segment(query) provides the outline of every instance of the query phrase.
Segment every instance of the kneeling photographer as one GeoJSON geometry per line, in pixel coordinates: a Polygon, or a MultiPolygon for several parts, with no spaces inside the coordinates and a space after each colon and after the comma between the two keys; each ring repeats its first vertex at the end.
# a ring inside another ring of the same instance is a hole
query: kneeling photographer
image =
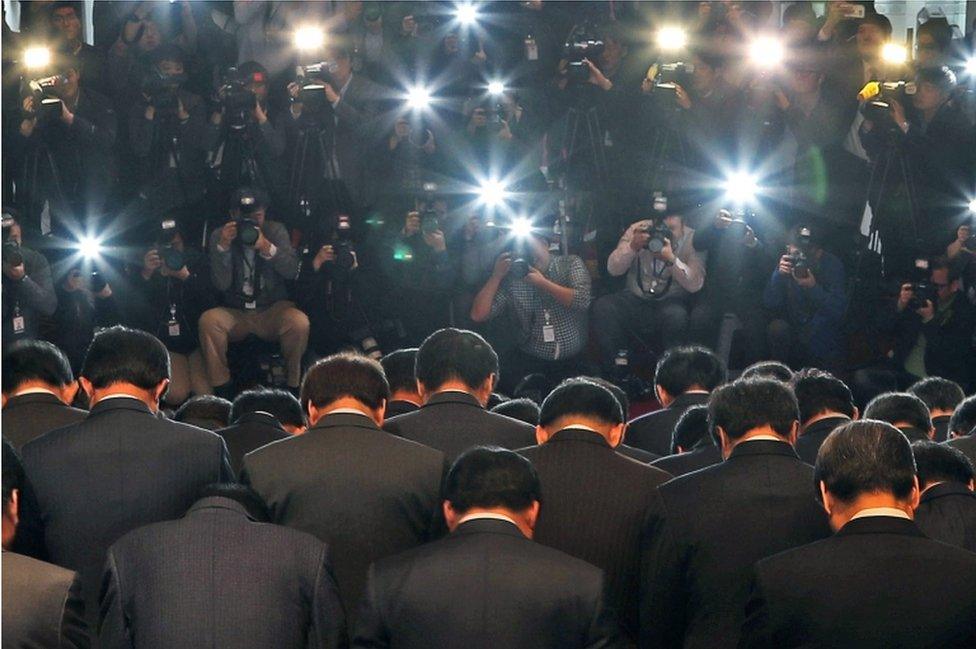
{"type": "Polygon", "coordinates": [[[176,220],[166,218],[159,225],[148,248],[137,263],[130,266],[125,298],[120,305],[127,324],[154,334],[163,342],[169,353],[171,369],[171,381],[165,399],[170,406],[178,406],[192,394],[209,394],[210,390],[199,346],[198,323],[201,314],[214,303],[210,285],[206,258],[201,251],[189,247],[176,220]]]}
{"type": "Polygon", "coordinates": [[[800,225],[791,232],[786,253],[782,255],[764,291],[763,301],[772,318],[767,328],[768,357],[791,365],[796,368],[810,366],[835,372],[844,355],[842,325],[847,306],[845,269],[839,258],[823,249],[821,234],[810,227],[800,225]]]}
{"type": "Polygon", "coordinates": [[[693,244],[694,230],[684,225],[684,219],[679,210],[669,209],[663,197],[655,196],[655,207],[660,212],[651,218],[638,221],[628,227],[607,262],[607,271],[614,277],[626,275],[626,284],[623,290],[600,297],[594,304],[594,317],[598,325],[595,331],[605,371],[612,369],[617,354],[629,348],[634,339],[641,340],[649,333],[659,343],[653,346],[662,350],[682,344],[687,338],[691,294],[698,292],[704,284],[704,268],[693,244]]]}
{"type": "Polygon", "coordinates": [[[298,256],[291,245],[287,229],[279,222],[267,219],[268,198],[262,191],[242,187],[233,194],[228,222],[211,234],[208,248],[211,280],[220,295],[221,306],[204,311],[199,322],[200,342],[211,385],[218,396],[233,397],[234,389],[227,361],[227,343],[241,341],[249,335],[278,343],[287,366],[287,386],[297,392],[301,377],[301,361],[307,346],[309,331],[309,318],[289,300],[286,283],[296,278],[299,270],[298,256]]]}
{"type": "Polygon", "coordinates": [[[42,254],[23,245],[21,227],[17,220],[18,214],[14,209],[4,207],[2,221],[2,289],[3,293],[2,308],[3,313],[2,342],[4,350],[16,341],[37,338],[41,317],[53,315],[57,307],[57,299],[52,280],[50,265],[42,254]]]}

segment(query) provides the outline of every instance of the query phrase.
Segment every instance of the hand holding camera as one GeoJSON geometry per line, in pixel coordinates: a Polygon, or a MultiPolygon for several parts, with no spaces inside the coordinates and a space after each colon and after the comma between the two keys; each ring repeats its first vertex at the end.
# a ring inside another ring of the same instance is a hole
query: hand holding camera
{"type": "Polygon", "coordinates": [[[319,271],[323,264],[334,262],[336,259],[336,255],[334,247],[327,244],[322,246],[316,255],[313,259],[313,267],[316,272],[319,271]]]}
{"type": "Polygon", "coordinates": [[[157,249],[154,248],[147,251],[143,258],[143,267],[141,273],[143,278],[147,280],[162,266],[162,259],[157,249]]]}
{"type": "Polygon", "coordinates": [[[686,110],[690,110],[692,106],[692,102],[686,90],[681,85],[676,83],[675,86],[675,94],[676,100],[679,106],[686,110]]]}
{"type": "Polygon", "coordinates": [[[512,253],[508,252],[504,252],[496,259],[493,270],[492,276],[495,280],[499,281],[504,278],[508,274],[512,267],[513,259],[512,253]]]}
{"type": "Polygon", "coordinates": [[[219,240],[219,247],[227,250],[235,239],[236,239],[238,234],[237,229],[237,220],[233,220],[226,223],[221,229],[219,240]]]}
{"type": "Polygon", "coordinates": [[[6,260],[5,259],[2,265],[3,275],[14,281],[20,281],[25,277],[26,273],[23,259],[20,259],[18,264],[13,264],[6,260]]]}
{"type": "Polygon", "coordinates": [[[446,241],[443,232],[438,229],[433,231],[424,231],[422,234],[425,243],[436,252],[446,252],[446,241]]]}

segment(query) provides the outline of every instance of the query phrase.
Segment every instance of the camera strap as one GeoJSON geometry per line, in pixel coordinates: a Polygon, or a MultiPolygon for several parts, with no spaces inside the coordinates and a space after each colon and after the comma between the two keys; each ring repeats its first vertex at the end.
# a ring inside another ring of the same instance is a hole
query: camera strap
{"type": "Polygon", "coordinates": [[[17,298],[14,303],[12,322],[12,334],[17,335],[24,333],[26,326],[25,319],[21,311],[19,298],[17,298]]]}
{"type": "Polygon", "coordinates": [[[665,279],[663,276],[669,264],[652,257],[652,278],[649,289],[645,286],[643,269],[640,252],[637,253],[637,284],[641,291],[645,296],[650,295],[656,296],[666,294],[674,277],[669,276],[665,279]]]}

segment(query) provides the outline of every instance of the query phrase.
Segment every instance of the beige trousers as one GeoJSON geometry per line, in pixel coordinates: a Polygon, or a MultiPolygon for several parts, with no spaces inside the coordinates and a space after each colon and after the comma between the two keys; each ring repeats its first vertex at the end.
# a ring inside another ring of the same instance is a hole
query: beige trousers
{"type": "Polygon", "coordinates": [[[164,400],[166,404],[176,408],[192,395],[203,395],[212,393],[208,380],[201,351],[197,349],[189,354],[181,354],[173,352],[169,352],[171,371],[170,383],[164,400]]]}

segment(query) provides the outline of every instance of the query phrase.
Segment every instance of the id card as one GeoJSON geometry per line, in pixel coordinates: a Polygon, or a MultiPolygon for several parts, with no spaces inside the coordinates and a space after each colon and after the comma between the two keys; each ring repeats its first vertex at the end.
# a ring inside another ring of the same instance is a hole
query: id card
{"type": "Polygon", "coordinates": [[[542,327],[543,341],[547,343],[554,343],[556,339],[554,326],[550,325],[546,325],[542,327]]]}
{"type": "Polygon", "coordinates": [[[172,321],[168,323],[168,335],[175,338],[180,336],[180,326],[178,322],[172,321]]]}
{"type": "Polygon", "coordinates": [[[244,308],[247,310],[252,310],[256,309],[256,301],[252,300],[253,301],[246,301],[244,304],[244,308]]]}
{"type": "Polygon", "coordinates": [[[14,334],[22,334],[25,330],[25,318],[22,316],[17,316],[12,318],[12,330],[14,334]]]}
{"type": "Polygon", "coordinates": [[[242,289],[243,294],[248,297],[253,296],[254,292],[254,288],[252,283],[250,279],[248,279],[243,282],[242,289]]]}

